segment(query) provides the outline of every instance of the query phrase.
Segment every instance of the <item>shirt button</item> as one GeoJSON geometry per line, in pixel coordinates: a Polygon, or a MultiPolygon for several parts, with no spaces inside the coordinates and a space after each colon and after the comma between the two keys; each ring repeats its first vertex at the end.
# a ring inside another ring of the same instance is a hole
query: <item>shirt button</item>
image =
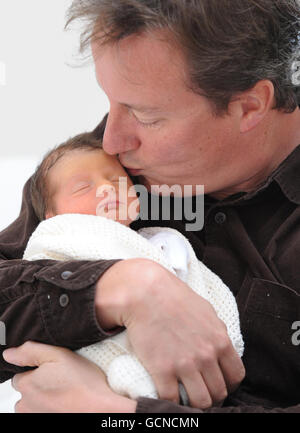
{"type": "Polygon", "coordinates": [[[69,271],[65,271],[61,274],[61,278],[64,280],[67,280],[71,277],[73,273],[69,271]]]}
{"type": "Polygon", "coordinates": [[[66,294],[64,294],[60,296],[59,301],[61,307],[66,307],[68,305],[69,301],[69,296],[66,294]]]}
{"type": "Polygon", "coordinates": [[[221,225],[226,222],[227,218],[226,214],[222,212],[218,212],[215,216],[215,222],[220,225],[221,225]]]}

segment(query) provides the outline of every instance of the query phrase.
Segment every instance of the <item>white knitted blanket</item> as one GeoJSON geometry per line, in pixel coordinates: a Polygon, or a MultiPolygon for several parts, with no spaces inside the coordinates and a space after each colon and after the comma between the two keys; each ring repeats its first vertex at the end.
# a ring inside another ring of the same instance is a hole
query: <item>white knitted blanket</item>
{"type": "MultiPolygon", "coordinates": [[[[157,262],[182,279],[197,293],[211,303],[220,319],[224,322],[227,327],[228,334],[239,356],[243,355],[244,345],[240,330],[239,315],[234,296],[222,280],[198,260],[190,243],[180,232],[170,228],[151,227],[142,229],[138,232],[117,222],[98,216],[71,214],[65,214],[43,221],[32,235],[25,251],[23,259],[30,260],[50,259],[66,261],[75,260],[84,260],[146,258],[157,262]],[[164,251],[162,245],[167,245],[164,240],[170,240],[168,251],[164,251]],[[151,244],[151,238],[155,240],[151,244]],[[174,254],[176,248],[178,253],[174,254]]],[[[117,393],[136,399],[141,396],[153,398],[158,397],[154,384],[150,376],[134,353],[127,336],[127,331],[98,343],[79,349],[77,353],[96,363],[105,373],[110,387],[117,393]]]]}

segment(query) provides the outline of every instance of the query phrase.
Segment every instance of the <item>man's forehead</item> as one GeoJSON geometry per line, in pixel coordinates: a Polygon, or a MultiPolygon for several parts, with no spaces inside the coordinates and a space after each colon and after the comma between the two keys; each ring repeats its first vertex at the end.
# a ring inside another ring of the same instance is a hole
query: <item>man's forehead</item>
{"type": "MultiPolygon", "coordinates": [[[[102,88],[105,87],[105,80],[107,75],[116,74],[126,83],[138,86],[142,86],[153,83],[154,80],[158,86],[163,83],[164,86],[172,85],[176,81],[182,84],[186,82],[187,72],[185,57],[179,48],[161,37],[159,37],[155,34],[132,35],[125,38],[116,43],[98,47],[95,42],[93,49],[93,55],[96,69],[97,79],[102,88]]],[[[137,104],[142,106],[144,104],[137,104]]]]}

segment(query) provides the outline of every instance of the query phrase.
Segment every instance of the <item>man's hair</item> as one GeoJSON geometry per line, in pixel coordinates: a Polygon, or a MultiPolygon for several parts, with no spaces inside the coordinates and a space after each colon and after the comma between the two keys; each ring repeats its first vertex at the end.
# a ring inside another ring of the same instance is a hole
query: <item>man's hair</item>
{"type": "Polygon", "coordinates": [[[50,209],[52,204],[51,201],[52,198],[48,180],[48,175],[50,170],[57,162],[59,160],[71,152],[80,150],[81,151],[91,151],[100,150],[102,147],[101,140],[97,139],[94,133],[83,133],[71,138],[48,152],[45,156],[33,175],[31,182],[31,198],[33,207],[36,214],[40,221],[44,220],[46,215],[46,211],[50,209]]]}
{"type": "Polygon", "coordinates": [[[228,105],[234,96],[253,87],[258,81],[266,79],[273,83],[275,90],[275,104],[274,108],[288,113],[294,111],[298,104],[295,86],[292,81],[292,69],[296,61],[300,59],[300,0],[74,0],[68,12],[66,28],[74,21],[83,20],[84,26],[81,36],[80,48],[83,53],[92,41],[104,44],[117,42],[129,36],[159,29],[168,29],[173,38],[183,49],[189,70],[190,86],[194,91],[205,96],[211,101],[216,113],[220,115],[227,112],[228,105]]]}

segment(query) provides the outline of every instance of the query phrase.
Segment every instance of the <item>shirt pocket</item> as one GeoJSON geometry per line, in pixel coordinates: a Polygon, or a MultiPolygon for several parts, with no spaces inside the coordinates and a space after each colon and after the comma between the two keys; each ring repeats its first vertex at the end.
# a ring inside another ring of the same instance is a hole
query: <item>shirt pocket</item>
{"type": "Polygon", "coordinates": [[[300,321],[300,292],[289,287],[272,281],[254,278],[252,282],[241,319],[241,328],[245,344],[245,352],[243,358],[246,371],[246,378],[244,384],[250,394],[253,394],[260,398],[268,398],[281,407],[292,405],[300,402],[299,386],[300,382],[300,345],[296,345],[293,335],[296,331],[292,328],[294,323],[300,321]]]}

